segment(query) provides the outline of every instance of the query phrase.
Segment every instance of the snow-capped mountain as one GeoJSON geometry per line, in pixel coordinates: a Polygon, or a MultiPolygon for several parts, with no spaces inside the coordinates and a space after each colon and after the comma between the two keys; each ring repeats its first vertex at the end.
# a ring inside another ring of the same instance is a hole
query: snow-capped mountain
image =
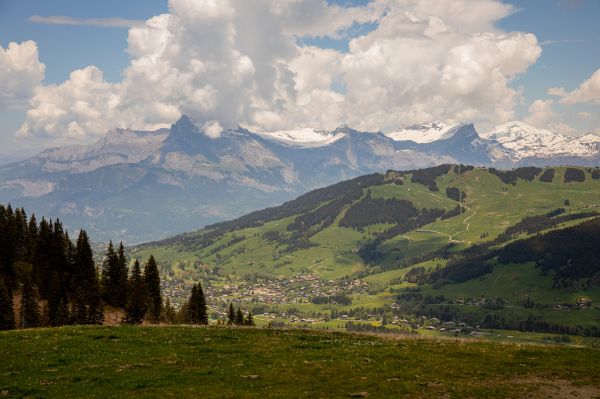
{"type": "Polygon", "coordinates": [[[280,131],[261,133],[256,133],[265,138],[293,146],[312,147],[322,146],[331,144],[344,137],[344,133],[334,133],[326,131],[307,128],[301,129],[286,131],[280,131]]]}
{"type": "Polygon", "coordinates": [[[386,134],[389,137],[396,141],[412,141],[419,144],[430,143],[439,140],[443,140],[452,136],[457,128],[461,126],[461,124],[448,125],[440,121],[436,121],[418,125],[404,125],[393,131],[386,134]]]}
{"type": "Polygon", "coordinates": [[[24,207],[30,212],[60,219],[71,230],[83,227],[97,240],[117,239],[132,242],[161,238],[280,203],[310,190],[360,175],[392,169],[403,170],[427,167],[445,163],[457,163],[503,167],[558,164],[597,165],[600,160],[600,137],[590,134],[577,138],[563,136],[518,122],[501,125],[481,137],[472,124],[449,125],[439,122],[402,127],[388,134],[360,132],[343,125],[333,131],[305,129],[267,133],[256,133],[242,128],[226,130],[217,138],[208,137],[191,119],[184,116],[169,128],[151,132],[115,129],[93,144],[49,149],[30,159],[0,167],[0,202],[24,207]]]}
{"type": "Polygon", "coordinates": [[[513,163],[525,162],[534,164],[544,160],[551,163],[562,162],[566,159],[579,158],[593,160],[598,158],[598,146],[600,142],[600,137],[590,134],[579,137],[569,137],[544,129],[535,128],[523,122],[515,121],[497,126],[488,133],[483,134],[483,138],[489,141],[494,149],[494,159],[498,162],[508,160],[513,163]]]}

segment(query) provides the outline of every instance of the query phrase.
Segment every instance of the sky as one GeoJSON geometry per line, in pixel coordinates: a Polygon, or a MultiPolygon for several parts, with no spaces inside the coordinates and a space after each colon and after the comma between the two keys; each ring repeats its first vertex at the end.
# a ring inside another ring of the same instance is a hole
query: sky
{"type": "Polygon", "coordinates": [[[332,129],[344,123],[364,131],[389,131],[401,125],[440,120],[451,122],[474,122],[480,132],[511,120],[522,120],[532,125],[571,136],[600,131],[600,3],[596,0],[371,0],[169,0],[102,0],[0,0],[0,157],[9,158],[33,154],[46,147],[93,142],[113,128],[154,129],[170,125],[182,114],[188,114],[214,138],[224,129],[242,126],[256,130],[271,131],[307,128],[332,129]]]}

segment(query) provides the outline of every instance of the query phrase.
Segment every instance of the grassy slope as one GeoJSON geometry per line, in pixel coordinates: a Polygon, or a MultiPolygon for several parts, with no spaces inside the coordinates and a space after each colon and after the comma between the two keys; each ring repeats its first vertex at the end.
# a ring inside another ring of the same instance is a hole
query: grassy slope
{"type": "Polygon", "coordinates": [[[15,397],[196,397],[223,397],[227,398],[254,397],[349,397],[349,393],[364,392],[375,398],[407,396],[412,397],[557,397],[566,396],[591,397],[600,393],[600,351],[558,347],[510,345],[487,342],[436,341],[417,339],[389,340],[366,336],[314,331],[175,327],[123,327],[76,327],[0,332],[0,344],[3,360],[0,364],[0,389],[15,397]]]}
{"type": "MultiPolygon", "coordinates": [[[[462,248],[472,243],[480,242],[482,233],[489,234],[484,240],[491,240],[506,229],[526,216],[539,215],[563,206],[564,199],[570,199],[569,212],[580,212],[598,208],[600,204],[600,181],[592,180],[588,172],[586,181],[582,183],[563,183],[564,168],[556,168],[556,175],[553,183],[519,181],[516,186],[503,184],[499,178],[480,168],[458,176],[452,172],[437,179],[440,192],[431,192],[424,185],[410,183],[409,178],[404,185],[388,184],[371,188],[373,197],[408,199],[419,207],[434,207],[449,210],[457,204],[445,196],[445,188],[449,186],[459,188],[467,193],[466,212],[462,215],[445,220],[439,220],[418,230],[391,239],[380,248],[389,254],[380,264],[386,267],[392,266],[401,259],[408,259],[441,248],[452,241],[462,248]]],[[[277,276],[285,276],[308,270],[315,272],[325,279],[334,279],[349,275],[364,268],[364,264],[355,252],[359,247],[373,238],[373,234],[384,230],[386,226],[372,226],[363,232],[340,227],[335,223],[310,239],[320,246],[281,255],[275,244],[262,238],[262,234],[268,231],[286,232],[286,227],[295,217],[270,222],[259,227],[240,230],[226,234],[210,247],[197,251],[190,251],[177,245],[149,247],[137,252],[136,256],[145,258],[152,252],[161,263],[174,265],[177,274],[177,263],[200,261],[211,266],[219,264],[224,273],[233,274],[261,273],[277,276]],[[234,236],[244,235],[247,239],[214,253],[210,252],[230,240],[234,236]]]]}

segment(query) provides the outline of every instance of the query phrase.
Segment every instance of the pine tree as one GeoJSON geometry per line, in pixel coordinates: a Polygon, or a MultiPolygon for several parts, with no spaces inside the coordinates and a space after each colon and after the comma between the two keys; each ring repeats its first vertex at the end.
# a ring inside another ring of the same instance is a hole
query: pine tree
{"type": "Polygon", "coordinates": [[[146,294],[140,268],[139,262],[136,260],[133,267],[131,275],[128,282],[129,287],[125,309],[126,312],[124,322],[131,324],[141,324],[143,321],[146,314],[147,307],[146,302],[146,294]]]}
{"type": "Polygon", "coordinates": [[[117,253],[117,271],[118,269],[116,285],[118,288],[116,293],[117,305],[123,307],[125,306],[127,299],[128,279],[128,275],[127,260],[125,254],[125,250],[124,246],[121,241],[117,253]]]}
{"type": "Polygon", "coordinates": [[[235,324],[235,311],[232,303],[230,303],[228,311],[228,319],[227,323],[228,325],[232,325],[235,324]]]}
{"type": "Polygon", "coordinates": [[[108,304],[112,306],[118,306],[117,301],[118,291],[118,261],[117,254],[115,253],[112,241],[110,241],[107,250],[105,258],[102,265],[101,282],[103,300],[108,304]]]}
{"type": "Polygon", "coordinates": [[[165,305],[163,309],[163,318],[167,323],[171,324],[175,324],[177,320],[177,315],[176,311],[174,307],[170,302],[170,301],[169,297],[168,299],[167,297],[165,305]]]}
{"type": "Polygon", "coordinates": [[[238,309],[235,316],[235,324],[238,325],[243,325],[244,323],[244,316],[242,311],[239,307],[238,309]]]}
{"type": "Polygon", "coordinates": [[[52,274],[53,270],[47,258],[49,253],[51,252],[52,228],[51,223],[42,218],[40,223],[37,237],[37,241],[35,245],[33,257],[33,268],[32,273],[35,284],[39,287],[41,299],[48,299],[52,274]]]}
{"type": "Polygon", "coordinates": [[[252,313],[250,310],[244,323],[244,324],[248,326],[255,326],[255,324],[252,313]]]}
{"type": "Polygon", "coordinates": [[[206,302],[202,287],[200,283],[197,284],[193,286],[189,300],[187,303],[187,307],[186,316],[187,321],[193,324],[199,324],[208,325],[208,319],[206,302]]]}
{"type": "MultiPolygon", "coordinates": [[[[46,285],[48,291],[47,296],[46,319],[49,326],[59,326],[67,324],[69,323],[68,313],[66,306],[65,295],[62,282],[57,271],[53,271],[49,281],[46,285]]],[[[74,324],[79,320],[73,320],[74,324]]]]}
{"type": "Polygon", "coordinates": [[[201,283],[197,283],[197,299],[196,304],[198,316],[198,320],[199,324],[208,325],[208,321],[207,308],[206,300],[201,283]]]}
{"type": "Polygon", "coordinates": [[[0,330],[6,330],[15,328],[15,321],[13,305],[11,289],[5,284],[4,280],[0,275],[0,330]]]}
{"type": "Polygon", "coordinates": [[[85,318],[78,310],[77,317],[77,323],[84,324],[102,324],[104,318],[103,313],[103,306],[99,282],[87,233],[83,230],[81,230],[76,244],[74,261],[75,271],[75,280],[77,287],[75,294],[75,302],[79,307],[86,306],[86,314],[85,318]]]}
{"type": "Polygon", "coordinates": [[[37,295],[32,284],[30,279],[26,278],[23,284],[20,313],[21,317],[20,324],[21,328],[28,328],[40,326],[41,319],[37,295]]]}
{"type": "Polygon", "coordinates": [[[37,220],[34,213],[29,220],[27,230],[26,253],[26,257],[25,261],[32,264],[34,259],[38,237],[38,229],[37,220]]]}
{"type": "Polygon", "coordinates": [[[147,295],[147,301],[148,317],[151,322],[158,323],[160,319],[162,304],[162,300],[160,284],[160,276],[156,262],[153,256],[151,255],[144,269],[144,283],[147,295]]]}

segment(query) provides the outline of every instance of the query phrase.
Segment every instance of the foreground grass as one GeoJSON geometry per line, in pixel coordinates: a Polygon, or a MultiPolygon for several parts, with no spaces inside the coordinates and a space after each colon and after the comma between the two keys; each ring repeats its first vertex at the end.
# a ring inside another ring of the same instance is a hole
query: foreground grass
{"type": "Polygon", "coordinates": [[[0,333],[0,389],[2,396],[23,397],[224,397],[229,398],[262,397],[348,397],[356,392],[378,398],[401,397],[553,397],[548,392],[576,392],[582,397],[600,396],[600,351],[557,347],[509,345],[486,342],[465,342],[452,340],[382,339],[377,337],[313,331],[176,327],[73,327],[5,332],[0,333]]]}

